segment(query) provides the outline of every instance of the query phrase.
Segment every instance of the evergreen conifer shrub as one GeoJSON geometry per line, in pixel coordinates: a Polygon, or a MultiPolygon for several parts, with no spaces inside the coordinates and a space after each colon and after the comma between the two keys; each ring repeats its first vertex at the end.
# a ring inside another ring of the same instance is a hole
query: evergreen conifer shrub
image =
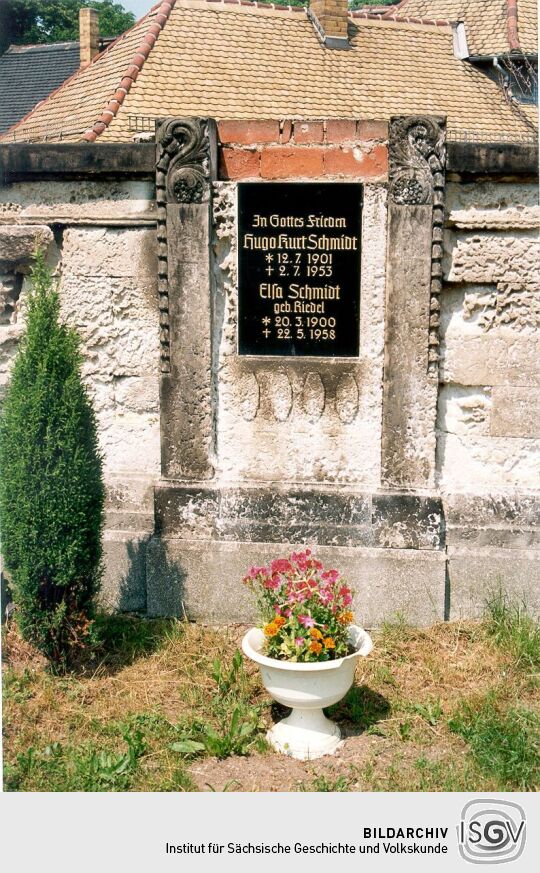
{"type": "Polygon", "coordinates": [[[92,613],[93,598],[99,587],[101,572],[101,533],[103,521],[104,490],[95,416],[81,377],[82,360],[77,332],[61,322],[58,293],[42,253],[37,253],[31,276],[33,286],[28,298],[27,329],[16,358],[0,421],[0,529],[2,554],[10,576],[16,616],[22,636],[46,656],[55,672],[68,668],[75,650],[84,640],[92,613]]]}

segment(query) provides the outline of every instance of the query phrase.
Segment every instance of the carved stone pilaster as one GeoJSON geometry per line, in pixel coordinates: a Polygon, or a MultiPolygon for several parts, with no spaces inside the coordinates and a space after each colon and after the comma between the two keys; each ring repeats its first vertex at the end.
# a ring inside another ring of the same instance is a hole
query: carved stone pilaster
{"type": "Polygon", "coordinates": [[[211,309],[210,218],[212,186],[217,164],[217,140],[215,123],[212,119],[190,118],[168,118],[156,121],[156,192],[158,219],[158,284],[160,317],[162,474],[170,478],[209,478],[212,474],[212,433],[211,346],[211,309]]]}
{"type": "Polygon", "coordinates": [[[435,479],[435,423],[438,385],[438,364],[440,297],[442,280],[445,162],[445,119],[412,116],[391,118],[389,133],[389,185],[386,332],[383,401],[382,474],[384,484],[391,487],[433,487],[435,479]]]}
{"type": "Polygon", "coordinates": [[[440,299],[442,285],[442,268],[445,176],[446,155],[445,134],[446,126],[444,117],[396,117],[391,120],[389,128],[389,182],[390,202],[397,206],[433,205],[432,234],[430,304],[428,336],[427,371],[435,380],[438,376],[439,350],[440,299]]]}
{"type": "Polygon", "coordinates": [[[167,222],[167,204],[183,204],[208,202],[211,194],[212,171],[216,166],[216,143],[215,124],[211,119],[189,118],[168,118],[156,120],[156,182],[158,254],[158,284],[160,320],[161,372],[170,372],[170,333],[167,222]]]}

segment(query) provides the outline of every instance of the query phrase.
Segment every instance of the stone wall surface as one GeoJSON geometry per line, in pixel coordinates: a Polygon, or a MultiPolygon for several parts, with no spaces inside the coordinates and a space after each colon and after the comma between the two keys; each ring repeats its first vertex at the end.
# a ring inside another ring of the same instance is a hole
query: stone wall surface
{"type": "Polygon", "coordinates": [[[438,442],[437,451],[439,482],[444,491],[503,490],[538,490],[540,482],[540,427],[537,415],[540,385],[540,258],[538,190],[536,183],[478,182],[474,184],[448,184],[447,189],[447,223],[443,266],[445,283],[442,298],[441,327],[441,384],[438,408],[438,442]]]}
{"type": "Polygon", "coordinates": [[[380,480],[380,458],[385,279],[386,193],[384,186],[366,185],[364,191],[360,319],[360,357],[358,361],[291,359],[254,360],[237,356],[236,209],[236,184],[217,183],[214,210],[216,229],[216,286],[214,340],[216,351],[215,367],[218,373],[217,406],[216,474],[222,482],[246,481],[302,483],[329,483],[378,487],[380,480]]]}
{"type": "MultiPolygon", "coordinates": [[[[63,315],[82,335],[85,377],[97,411],[107,486],[103,606],[216,621],[251,620],[253,610],[238,582],[246,568],[303,543],[312,545],[326,562],[339,566],[356,587],[359,619],[372,626],[400,611],[417,624],[477,613],[487,593],[500,583],[517,594],[528,591],[530,605],[540,608],[537,596],[540,547],[540,296],[537,186],[534,182],[498,180],[447,183],[442,292],[440,296],[440,368],[428,374],[428,345],[437,329],[431,311],[421,317],[410,305],[421,279],[427,285],[433,265],[426,253],[390,251],[400,237],[388,224],[386,170],[376,166],[364,179],[359,360],[250,358],[237,356],[236,180],[213,183],[211,247],[207,202],[177,207],[175,221],[160,218],[168,227],[168,297],[174,360],[185,363],[166,376],[175,389],[168,395],[159,368],[160,349],[157,251],[155,187],[151,180],[92,180],[16,182],[0,189],[0,402],[24,323],[24,301],[31,255],[37,241],[47,248],[49,262],[58,275],[63,315]],[[167,417],[192,439],[168,448],[194,463],[164,463],[164,421],[167,417]],[[394,389],[383,396],[390,361],[384,338],[393,345],[394,389]],[[406,265],[392,285],[387,258],[406,265]],[[384,449],[383,406],[393,442],[384,449]],[[211,264],[210,275],[200,275],[201,263],[211,264]]],[[[299,158],[320,148],[327,178],[355,178],[355,166],[381,152],[383,130],[372,131],[358,151],[359,128],[285,122],[269,131],[261,123],[252,129],[220,125],[222,178],[294,176],[287,148],[299,158]],[[344,172],[330,170],[337,153],[344,172]]],[[[406,208],[424,216],[425,252],[440,249],[441,237],[431,238],[431,205],[406,208]]]]}

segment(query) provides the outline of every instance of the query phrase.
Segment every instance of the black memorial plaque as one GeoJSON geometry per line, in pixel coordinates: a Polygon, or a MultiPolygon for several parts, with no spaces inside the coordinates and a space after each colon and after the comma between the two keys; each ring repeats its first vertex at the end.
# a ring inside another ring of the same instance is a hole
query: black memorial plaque
{"type": "Polygon", "coordinates": [[[355,183],[241,183],[238,187],[239,238],[238,243],[239,287],[239,355],[358,357],[359,351],[360,259],[362,186],[355,183]]]}

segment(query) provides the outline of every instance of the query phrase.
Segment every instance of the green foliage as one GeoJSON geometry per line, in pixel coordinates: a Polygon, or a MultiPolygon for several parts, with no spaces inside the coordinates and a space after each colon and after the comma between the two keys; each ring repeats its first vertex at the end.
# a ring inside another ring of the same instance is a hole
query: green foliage
{"type": "Polygon", "coordinates": [[[94,659],[99,658],[104,666],[119,668],[132,663],[136,660],[150,654],[158,649],[166,638],[172,637],[173,634],[182,635],[184,622],[158,619],[144,620],[140,616],[125,614],[98,614],[92,623],[87,640],[89,652],[94,659]]]}
{"type": "Polygon", "coordinates": [[[262,740],[261,731],[260,715],[257,707],[251,707],[247,705],[239,704],[230,712],[224,711],[219,718],[220,725],[217,729],[207,723],[196,723],[191,726],[190,736],[185,736],[179,741],[174,743],[170,746],[171,750],[189,757],[203,753],[221,759],[235,755],[242,756],[248,754],[255,749],[262,750],[265,744],[262,740]]]}
{"type": "Polygon", "coordinates": [[[422,705],[418,703],[413,705],[413,711],[429,724],[432,727],[436,726],[443,715],[443,711],[440,700],[435,700],[422,705]]]}
{"type": "Polygon", "coordinates": [[[31,747],[18,755],[15,763],[6,767],[5,778],[5,790],[10,791],[26,790],[30,783],[33,791],[125,791],[129,789],[138,766],[138,762],[145,751],[146,747],[142,734],[138,732],[124,734],[124,739],[128,749],[123,752],[115,752],[108,750],[97,750],[89,744],[76,747],[64,746],[58,742],[51,743],[41,750],[31,747]]]}
{"type": "Polygon", "coordinates": [[[231,667],[227,670],[219,659],[214,660],[211,674],[217,686],[219,696],[224,697],[232,692],[235,692],[240,681],[244,673],[242,654],[237,648],[232,658],[231,667]]]}
{"type": "Polygon", "coordinates": [[[0,523],[2,531],[2,553],[10,575],[18,625],[24,638],[46,656],[55,670],[64,670],[87,633],[93,598],[99,586],[104,493],[95,417],[80,375],[81,358],[77,333],[59,321],[59,299],[43,255],[38,254],[32,272],[33,289],[28,300],[27,329],[16,359],[0,422],[0,523]]]}
{"type": "Polygon", "coordinates": [[[537,670],[540,666],[540,622],[529,614],[525,602],[513,599],[499,589],[490,596],[486,605],[487,612],[485,620],[485,627],[488,634],[500,648],[510,653],[515,660],[515,664],[518,668],[528,670],[537,670]]]}
{"type": "Polygon", "coordinates": [[[219,659],[214,660],[211,675],[218,689],[211,699],[209,714],[212,718],[212,723],[197,721],[192,723],[179,740],[169,747],[187,758],[205,753],[221,759],[234,755],[245,755],[256,749],[262,751],[265,747],[265,742],[262,737],[261,706],[254,706],[249,699],[249,685],[240,650],[235,650],[230,667],[226,667],[219,659]]]}
{"type": "Polygon", "coordinates": [[[362,9],[366,7],[380,7],[389,6],[397,4],[400,0],[350,0],[349,5],[349,9],[362,9]]]}
{"type": "Polygon", "coordinates": [[[499,790],[511,790],[528,791],[537,790],[540,786],[540,718],[537,713],[525,708],[516,706],[503,710],[498,707],[496,698],[492,693],[474,703],[464,702],[449,722],[450,730],[459,735],[468,743],[474,763],[485,774],[495,779],[499,790]]]}
{"type": "Polygon", "coordinates": [[[21,703],[32,698],[34,694],[33,688],[34,678],[28,668],[25,668],[23,672],[19,674],[9,670],[5,671],[2,676],[3,695],[5,700],[11,700],[16,703],[21,703]]]}
{"type": "Polygon", "coordinates": [[[79,8],[95,8],[99,13],[99,31],[101,35],[109,37],[119,35],[132,26],[136,16],[125,10],[121,4],[112,0],[0,0],[0,52],[4,50],[12,43],[16,45],[79,40],[79,8]]]}
{"type": "Polygon", "coordinates": [[[401,741],[406,741],[410,739],[412,730],[412,725],[411,721],[407,720],[399,723],[398,728],[401,741]]]}
{"type": "Polygon", "coordinates": [[[297,790],[301,792],[346,792],[354,790],[353,784],[357,778],[353,771],[349,776],[342,774],[334,778],[330,775],[322,773],[314,777],[311,782],[307,782],[303,781],[298,783],[297,790]]]}

